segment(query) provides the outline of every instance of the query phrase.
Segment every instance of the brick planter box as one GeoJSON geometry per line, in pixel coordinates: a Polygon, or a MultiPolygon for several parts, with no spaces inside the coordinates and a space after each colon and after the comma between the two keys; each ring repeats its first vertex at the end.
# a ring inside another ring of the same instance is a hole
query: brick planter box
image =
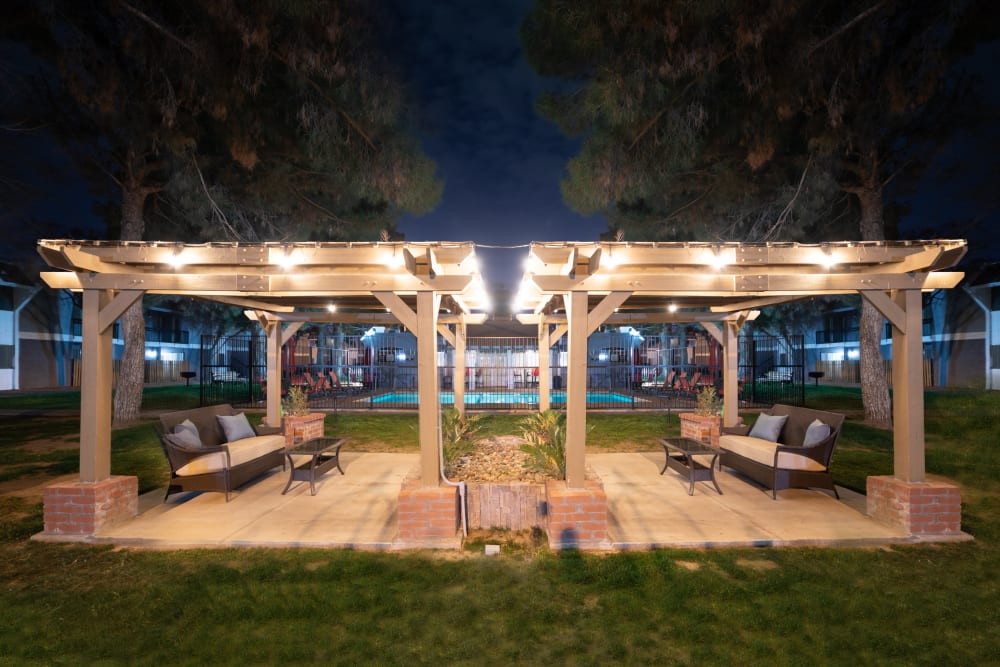
{"type": "Polygon", "coordinates": [[[324,433],[325,413],[312,413],[304,416],[285,416],[283,420],[283,426],[286,443],[286,448],[311,439],[323,437],[324,433]]]}
{"type": "Polygon", "coordinates": [[[719,448],[719,438],[721,431],[722,416],[704,416],[693,413],[680,413],[680,436],[699,441],[716,448],[719,448]]]}

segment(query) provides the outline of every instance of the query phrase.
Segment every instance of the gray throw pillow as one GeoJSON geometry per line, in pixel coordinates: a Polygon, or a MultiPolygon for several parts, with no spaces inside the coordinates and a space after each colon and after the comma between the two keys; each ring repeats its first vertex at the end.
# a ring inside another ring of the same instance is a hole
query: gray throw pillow
{"type": "Polygon", "coordinates": [[[232,442],[242,439],[255,437],[256,434],[247,419],[244,413],[240,413],[236,415],[230,416],[219,415],[217,418],[224,432],[227,442],[232,442]]]}
{"type": "Polygon", "coordinates": [[[832,433],[832,427],[816,419],[809,426],[804,437],[803,446],[811,446],[819,443],[826,439],[832,433]]]}
{"type": "Polygon", "coordinates": [[[783,427],[788,418],[787,415],[778,416],[761,413],[758,417],[748,436],[759,438],[773,442],[777,442],[783,427]]]}
{"type": "Polygon", "coordinates": [[[196,425],[191,420],[187,419],[175,426],[173,434],[177,436],[177,440],[186,446],[191,447],[201,447],[202,445],[199,432],[196,425]]]}
{"type": "Polygon", "coordinates": [[[192,439],[190,432],[183,431],[165,434],[165,439],[174,446],[186,449],[198,449],[202,447],[200,440],[192,439]]]}

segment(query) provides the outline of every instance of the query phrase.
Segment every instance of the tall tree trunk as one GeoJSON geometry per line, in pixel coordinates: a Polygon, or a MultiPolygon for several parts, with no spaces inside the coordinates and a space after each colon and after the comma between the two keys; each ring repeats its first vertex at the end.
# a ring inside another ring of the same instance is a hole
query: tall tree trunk
{"type": "MultiPolygon", "coordinates": [[[[121,316],[121,330],[124,346],[113,404],[113,421],[115,425],[123,425],[137,421],[139,417],[144,383],[145,346],[145,325],[141,298],[121,316]]],[[[146,192],[139,183],[128,181],[122,188],[122,240],[141,240],[144,234],[143,210],[146,192]]]]}
{"type": "MultiPolygon", "coordinates": [[[[892,428],[891,408],[887,380],[881,350],[881,342],[884,325],[884,316],[866,300],[862,300],[862,310],[859,335],[860,341],[860,374],[863,404],[866,422],[881,428],[892,428]]],[[[860,229],[862,240],[884,240],[884,230],[882,188],[874,179],[857,191],[860,204],[861,214],[860,229]]]]}

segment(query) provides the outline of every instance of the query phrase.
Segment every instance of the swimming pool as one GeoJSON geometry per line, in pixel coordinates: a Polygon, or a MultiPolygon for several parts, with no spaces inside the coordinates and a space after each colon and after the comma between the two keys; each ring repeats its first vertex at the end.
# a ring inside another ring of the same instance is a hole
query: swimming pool
{"type": "MultiPolygon", "coordinates": [[[[465,393],[464,404],[469,405],[504,404],[533,405],[539,402],[538,392],[510,391],[471,391],[465,393]]],[[[394,391],[372,397],[369,401],[373,404],[393,404],[416,405],[419,401],[419,393],[415,391],[394,391]]],[[[634,399],[631,395],[622,394],[611,392],[587,392],[587,403],[600,403],[631,404],[634,399]]],[[[550,395],[550,401],[554,404],[566,403],[566,391],[553,391],[550,395]]],[[[454,391],[440,391],[440,403],[447,405],[454,404],[454,391]]]]}

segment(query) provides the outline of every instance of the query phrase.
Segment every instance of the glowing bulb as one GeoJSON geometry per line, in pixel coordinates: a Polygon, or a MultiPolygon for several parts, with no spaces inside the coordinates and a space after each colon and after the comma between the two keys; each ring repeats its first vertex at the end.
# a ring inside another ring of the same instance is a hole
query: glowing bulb
{"type": "Polygon", "coordinates": [[[668,305],[667,310],[670,313],[674,313],[676,312],[678,308],[676,304],[672,303],[668,305]]]}
{"type": "Polygon", "coordinates": [[[714,249],[706,251],[704,262],[714,270],[719,271],[729,264],[723,253],[721,246],[716,246],[714,249]]]}
{"type": "Polygon", "coordinates": [[[294,253],[294,250],[290,247],[286,247],[283,255],[278,258],[278,265],[284,270],[288,270],[294,268],[297,263],[294,253]]]}
{"type": "Polygon", "coordinates": [[[327,308],[328,312],[332,313],[336,312],[337,309],[336,304],[331,303],[327,305],[327,308]]]}
{"type": "Polygon", "coordinates": [[[183,248],[177,247],[168,259],[168,263],[172,268],[176,269],[184,266],[185,262],[183,258],[183,248]]]}

